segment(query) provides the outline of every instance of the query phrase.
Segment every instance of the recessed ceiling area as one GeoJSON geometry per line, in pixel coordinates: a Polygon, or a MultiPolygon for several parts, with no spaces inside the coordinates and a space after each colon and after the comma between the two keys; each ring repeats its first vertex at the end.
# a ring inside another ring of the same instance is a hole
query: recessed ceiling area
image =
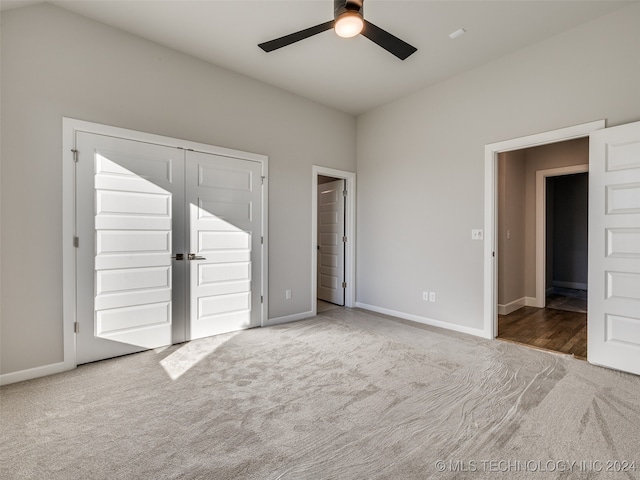
{"type": "MultiPolygon", "coordinates": [[[[357,115],[393,100],[536,43],[633,3],[629,1],[564,1],[483,1],[365,0],[364,16],[369,21],[416,47],[418,51],[403,62],[361,35],[349,39],[339,38],[332,29],[270,53],[263,52],[257,44],[333,19],[333,0],[167,0],[143,1],[121,0],[51,0],[52,4],[225,68],[240,73],[350,114],[357,115]],[[461,28],[467,32],[452,40],[450,35],[461,28]]],[[[39,2],[2,0],[2,10],[39,2]]]]}

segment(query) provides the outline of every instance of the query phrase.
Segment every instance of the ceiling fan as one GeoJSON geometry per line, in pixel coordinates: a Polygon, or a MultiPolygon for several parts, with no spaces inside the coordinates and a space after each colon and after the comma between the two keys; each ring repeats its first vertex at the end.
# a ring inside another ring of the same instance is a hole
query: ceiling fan
{"type": "Polygon", "coordinates": [[[403,61],[418,49],[373,24],[363,18],[363,6],[364,0],[334,0],[334,20],[329,21],[258,45],[264,52],[269,52],[308,38],[312,36],[333,28],[338,36],[348,38],[361,34],[403,61]]]}

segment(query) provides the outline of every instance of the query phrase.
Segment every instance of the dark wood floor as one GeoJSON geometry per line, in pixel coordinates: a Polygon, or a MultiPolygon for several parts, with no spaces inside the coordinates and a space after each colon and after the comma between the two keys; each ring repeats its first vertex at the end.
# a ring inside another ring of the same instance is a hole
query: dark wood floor
{"type": "Polygon", "coordinates": [[[587,314],[583,313],[559,310],[547,308],[524,307],[506,316],[499,315],[498,322],[498,338],[506,340],[573,355],[577,358],[586,359],[587,353],[587,314]]]}

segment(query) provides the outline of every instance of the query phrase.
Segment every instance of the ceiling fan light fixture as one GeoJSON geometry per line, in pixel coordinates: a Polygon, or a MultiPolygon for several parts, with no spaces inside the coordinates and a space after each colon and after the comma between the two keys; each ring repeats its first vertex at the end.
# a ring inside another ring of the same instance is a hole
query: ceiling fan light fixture
{"type": "Polygon", "coordinates": [[[416,48],[372,23],[364,20],[363,13],[364,0],[334,0],[334,15],[332,20],[262,43],[257,46],[265,52],[270,52],[303,40],[329,30],[334,29],[337,35],[344,38],[354,37],[360,34],[401,60],[404,60],[417,51],[416,48]]]}
{"type": "Polygon", "coordinates": [[[364,26],[364,21],[361,14],[355,11],[347,11],[338,16],[335,22],[335,31],[337,35],[343,38],[350,38],[360,34],[364,26]]]}

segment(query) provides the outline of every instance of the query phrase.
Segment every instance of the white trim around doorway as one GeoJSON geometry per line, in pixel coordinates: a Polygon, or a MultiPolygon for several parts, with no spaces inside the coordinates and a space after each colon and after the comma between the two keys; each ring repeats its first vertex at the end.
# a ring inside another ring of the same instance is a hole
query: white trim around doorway
{"type": "MultiPolygon", "coordinates": [[[[496,269],[497,247],[497,157],[499,153],[533,147],[585,137],[597,130],[605,128],[605,120],[598,120],[592,122],[490,144],[485,146],[485,211],[484,230],[485,234],[484,255],[484,311],[483,336],[487,338],[494,338],[498,335],[497,314],[497,280],[496,269]]],[[[537,292],[535,297],[539,298],[540,294],[537,292]]]]}
{"type": "Polygon", "coordinates": [[[311,312],[314,317],[317,313],[317,215],[318,203],[317,198],[318,176],[321,175],[346,180],[347,199],[345,213],[345,233],[347,238],[345,256],[345,281],[347,285],[345,291],[345,307],[352,309],[355,305],[355,267],[356,223],[355,219],[356,207],[356,173],[313,165],[312,170],[312,177],[311,240],[311,312]]]}

